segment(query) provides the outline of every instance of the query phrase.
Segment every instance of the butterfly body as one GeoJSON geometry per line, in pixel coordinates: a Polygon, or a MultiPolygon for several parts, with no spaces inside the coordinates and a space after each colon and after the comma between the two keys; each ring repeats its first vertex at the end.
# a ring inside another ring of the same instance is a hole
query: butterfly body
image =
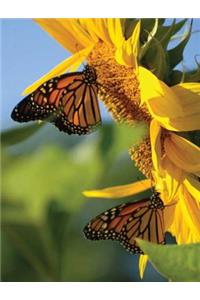
{"type": "Polygon", "coordinates": [[[44,83],[32,93],[23,99],[13,110],[11,115],[12,119],[18,122],[26,122],[38,120],[44,120],[52,123],[61,131],[67,132],[69,134],[86,134],[91,132],[97,126],[101,123],[101,119],[97,97],[98,91],[98,87],[96,73],[94,69],[87,65],[83,71],[65,74],[51,79],[44,83]]]}
{"type": "Polygon", "coordinates": [[[117,206],[108,210],[109,211],[104,212],[89,222],[84,229],[84,233],[87,238],[93,240],[105,240],[109,239],[119,241],[122,246],[128,251],[133,254],[143,253],[137,244],[135,238],[139,238],[161,244],[165,244],[164,233],[164,222],[163,213],[164,205],[158,194],[153,194],[150,199],[146,199],[133,203],[128,203],[117,206]]]}

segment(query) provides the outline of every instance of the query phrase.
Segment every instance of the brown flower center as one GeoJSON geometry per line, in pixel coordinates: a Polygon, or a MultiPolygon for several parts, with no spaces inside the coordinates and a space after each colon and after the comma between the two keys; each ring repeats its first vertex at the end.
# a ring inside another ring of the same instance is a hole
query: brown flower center
{"type": "Polygon", "coordinates": [[[103,42],[99,42],[95,47],[89,56],[88,61],[91,66],[95,68],[97,75],[97,80],[100,86],[100,92],[99,94],[100,98],[116,120],[121,122],[122,120],[131,124],[136,122],[134,121],[144,121],[149,123],[151,118],[149,113],[146,107],[140,105],[140,97],[139,82],[136,74],[133,68],[128,66],[124,66],[117,63],[115,59],[115,51],[114,47],[109,46],[103,42]]]}
{"type": "Polygon", "coordinates": [[[134,161],[136,166],[147,178],[152,179],[152,177],[151,173],[153,169],[152,156],[151,151],[151,147],[150,138],[148,137],[146,137],[139,145],[132,147],[129,149],[129,153],[130,155],[132,160],[134,161]]]}
{"type": "MultiPolygon", "coordinates": [[[[131,67],[118,64],[115,58],[115,49],[112,47],[100,41],[94,48],[89,57],[87,62],[96,70],[97,76],[97,80],[100,86],[100,90],[99,94],[100,98],[108,109],[112,114],[114,119],[119,122],[126,122],[133,125],[136,122],[144,122],[150,125],[151,117],[145,105],[141,106],[140,99],[139,81],[135,70],[131,67]]],[[[139,146],[133,147],[130,150],[131,159],[134,160],[136,165],[139,169],[146,177],[151,178],[152,165],[150,140],[147,136],[139,146]]]]}

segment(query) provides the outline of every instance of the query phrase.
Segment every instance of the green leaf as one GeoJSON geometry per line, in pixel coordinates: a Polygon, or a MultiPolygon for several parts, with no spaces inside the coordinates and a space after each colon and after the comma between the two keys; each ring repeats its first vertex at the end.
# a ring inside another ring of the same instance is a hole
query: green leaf
{"type": "Polygon", "coordinates": [[[41,129],[44,123],[40,124],[36,123],[36,124],[25,126],[18,128],[10,129],[6,130],[1,133],[1,137],[2,145],[5,146],[9,146],[17,144],[21,142],[22,142],[30,137],[34,134],[40,129],[41,129]]]}
{"type": "Polygon", "coordinates": [[[163,275],[172,281],[196,281],[196,282],[200,281],[200,262],[199,258],[200,250],[200,243],[196,244],[180,245],[174,245],[164,246],[151,243],[147,242],[143,240],[137,239],[137,242],[141,248],[149,257],[149,259],[154,267],[163,275]]]}
{"type": "Polygon", "coordinates": [[[184,75],[183,72],[182,72],[178,70],[172,70],[171,74],[170,75],[170,86],[176,85],[177,84],[181,82],[183,82],[184,75]]]}
{"type": "MultiPolygon", "coordinates": [[[[148,29],[149,26],[142,24],[144,23],[143,19],[141,22],[142,26],[140,27],[142,28],[141,32],[141,36],[145,34],[146,36],[142,46],[140,50],[139,59],[141,60],[144,56],[150,47],[154,37],[155,36],[158,29],[158,25],[159,25],[158,19],[155,19],[153,26],[149,32],[148,29]],[[144,29],[143,27],[144,25],[144,29]],[[147,30],[146,28],[147,26],[147,30]]],[[[151,25],[151,23],[153,21],[149,21],[151,25]]],[[[146,19],[149,20],[153,20],[151,19],[146,19]]],[[[144,39],[143,37],[142,39],[144,39]]]]}
{"type": "Polygon", "coordinates": [[[125,39],[127,39],[132,35],[134,27],[135,27],[138,21],[137,19],[133,18],[129,18],[125,20],[124,25],[124,33],[125,39]]]}
{"type": "Polygon", "coordinates": [[[115,129],[112,123],[107,123],[99,129],[99,143],[98,148],[101,155],[105,160],[110,152],[111,147],[112,149],[112,145],[114,141],[115,129]]]}
{"type": "Polygon", "coordinates": [[[156,37],[160,42],[165,50],[173,34],[173,28],[175,24],[176,20],[174,19],[172,24],[169,26],[160,26],[157,32],[156,37]]]}
{"type": "Polygon", "coordinates": [[[181,42],[175,47],[167,51],[169,59],[169,63],[171,68],[172,69],[183,60],[183,52],[188,42],[191,35],[192,27],[192,21],[191,21],[189,29],[186,33],[183,34],[181,42]]]}
{"type": "Polygon", "coordinates": [[[113,158],[116,157],[122,153],[127,153],[127,151],[130,147],[135,146],[142,141],[147,134],[147,129],[146,124],[142,123],[138,123],[134,126],[132,126],[125,124],[121,124],[115,125],[115,131],[113,132],[114,136],[112,138],[112,144],[109,150],[108,157],[106,158],[110,158],[113,162],[113,158]]]}
{"type": "Polygon", "coordinates": [[[4,175],[2,183],[2,198],[4,206],[3,220],[7,222],[14,220],[19,223],[24,220],[40,223],[44,217],[47,204],[54,199],[62,203],[70,212],[77,211],[81,207],[83,199],[81,195],[82,191],[87,188],[91,188],[96,180],[97,170],[101,172],[101,167],[96,148],[92,146],[93,141],[86,141],[80,146],[75,147],[70,151],[54,145],[46,145],[37,149],[37,151],[18,156],[11,157],[13,163],[4,163],[4,175]],[[87,176],[82,176],[84,175],[87,168],[87,176]]]}
{"type": "Polygon", "coordinates": [[[62,247],[62,242],[65,236],[70,217],[70,213],[64,209],[63,205],[59,202],[55,200],[51,200],[53,201],[50,201],[47,207],[47,226],[49,230],[51,238],[54,244],[53,246],[54,246],[58,255],[61,255],[62,247]]]}
{"type": "Polygon", "coordinates": [[[39,227],[30,223],[19,224],[13,223],[2,223],[2,231],[6,236],[6,237],[10,242],[12,246],[19,255],[29,264],[29,268],[32,269],[32,272],[36,273],[40,281],[54,281],[57,279],[54,277],[53,262],[54,257],[51,252],[49,256],[49,245],[46,245],[46,241],[43,238],[41,230],[41,227],[39,227]]]}
{"type": "Polygon", "coordinates": [[[141,19],[141,41],[143,45],[147,40],[150,32],[154,37],[153,32],[157,31],[158,26],[159,24],[159,20],[161,19],[153,18],[146,18],[144,19],[145,18],[141,19]],[[155,29],[156,27],[156,31],[155,29]]]}
{"type": "Polygon", "coordinates": [[[185,73],[185,82],[200,82],[200,66],[198,69],[190,71],[185,73]]]}
{"type": "Polygon", "coordinates": [[[185,72],[185,82],[200,82],[200,64],[197,60],[197,57],[195,57],[195,61],[197,65],[197,68],[194,70],[190,70],[192,71],[185,72]]]}
{"type": "Polygon", "coordinates": [[[197,131],[187,132],[189,137],[188,139],[193,143],[197,145],[199,148],[200,146],[200,130],[195,130],[197,131]]]}
{"type": "Polygon", "coordinates": [[[158,30],[155,37],[159,40],[162,45],[164,49],[166,49],[173,36],[183,27],[188,19],[184,19],[176,24],[176,19],[175,18],[170,26],[159,26],[158,30]]]}
{"type": "Polygon", "coordinates": [[[147,68],[151,70],[158,78],[162,80],[166,79],[166,78],[168,74],[168,67],[167,62],[168,58],[166,55],[166,53],[163,48],[160,42],[154,37],[153,37],[151,41],[151,47],[149,47],[143,60],[143,64],[147,66],[147,68]]]}
{"type": "Polygon", "coordinates": [[[164,24],[164,23],[166,19],[164,18],[160,18],[158,19],[159,25],[159,26],[164,24]]]}

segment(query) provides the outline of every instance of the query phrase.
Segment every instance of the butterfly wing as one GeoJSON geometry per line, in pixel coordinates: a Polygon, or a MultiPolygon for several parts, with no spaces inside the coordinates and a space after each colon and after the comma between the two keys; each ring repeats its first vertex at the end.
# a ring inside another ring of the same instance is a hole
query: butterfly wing
{"type": "Polygon", "coordinates": [[[135,238],[139,238],[148,241],[159,244],[165,244],[164,231],[164,224],[163,209],[159,208],[155,209],[150,208],[150,203],[146,202],[146,206],[138,208],[137,210],[132,213],[125,226],[123,230],[123,239],[121,243],[129,252],[134,253],[142,253],[142,252],[137,245],[135,238]]]}
{"type": "Polygon", "coordinates": [[[85,80],[76,80],[69,85],[68,85],[66,89],[63,93],[61,103],[62,101],[62,112],[59,116],[55,121],[55,125],[62,131],[64,131],[70,134],[86,134],[92,131],[101,123],[101,119],[97,95],[98,89],[96,83],[90,84],[86,83],[85,80]]]}
{"type": "Polygon", "coordinates": [[[84,229],[85,237],[92,240],[101,240],[105,239],[118,240],[124,247],[128,251],[134,254],[138,253],[142,253],[142,251],[138,246],[134,238],[139,238],[160,244],[164,244],[164,235],[163,212],[163,208],[151,208],[151,202],[148,198],[144,200],[133,203],[129,203],[120,205],[109,210],[104,212],[89,222],[84,229]]]}
{"type": "Polygon", "coordinates": [[[96,78],[92,77],[92,71],[87,67],[86,71],[66,74],[54,78],[44,83],[35,91],[23,99],[13,110],[11,116],[13,120],[20,122],[26,122],[38,120],[45,120],[53,123],[60,129],[58,130],[66,132],[69,134],[86,134],[92,131],[101,121],[97,95],[98,91],[96,80],[96,78]]]}
{"type": "Polygon", "coordinates": [[[32,93],[26,97],[20,102],[16,106],[13,110],[11,115],[12,119],[18,122],[26,122],[38,120],[46,120],[52,122],[59,116],[60,112],[60,99],[62,94],[65,90],[65,86],[59,86],[59,83],[64,77],[66,86],[69,85],[79,74],[77,71],[76,73],[63,75],[59,77],[52,78],[52,79],[44,83],[37,89],[32,93]]]}

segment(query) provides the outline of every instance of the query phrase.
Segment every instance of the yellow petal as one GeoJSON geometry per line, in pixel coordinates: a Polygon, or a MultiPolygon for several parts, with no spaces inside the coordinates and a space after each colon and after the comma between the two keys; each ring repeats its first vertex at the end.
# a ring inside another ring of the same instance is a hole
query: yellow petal
{"type": "Polygon", "coordinates": [[[117,49],[115,55],[116,60],[119,64],[124,65],[132,66],[133,68],[137,68],[137,61],[139,44],[140,28],[140,22],[138,22],[135,28],[131,37],[127,40],[126,41],[123,37],[122,40],[122,42],[118,44],[117,49]]]}
{"type": "Polygon", "coordinates": [[[161,87],[159,79],[148,70],[146,68],[139,66],[138,71],[139,69],[138,76],[140,84],[140,98],[141,104],[143,104],[148,103],[149,99],[156,98],[163,94],[163,91],[161,87]]]}
{"type": "MultiPolygon", "coordinates": [[[[178,131],[182,131],[193,130],[193,128],[196,128],[199,123],[199,113],[191,115],[194,119],[193,121],[190,114],[189,117],[184,108],[184,104],[176,92],[161,81],[154,75],[148,70],[142,67],[139,67],[139,72],[140,90],[141,104],[146,103],[149,111],[153,118],[157,120],[164,127],[169,130],[178,131]]],[[[194,106],[196,106],[197,101],[195,100],[194,106]]]]}
{"type": "Polygon", "coordinates": [[[87,197],[108,198],[121,198],[129,196],[134,195],[150,188],[151,188],[151,180],[147,179],[144,180],[125,185],[111,187],[98,190],[93,190],[85,191],[84,190],[83,195],[87,197]]]}
{"type": "Polygon", "coordinates": [[[174,199],[178,191],[179,186],[180,186],[185,178],[186,172],[182,169],[175,165],[166,155],[162,155],[161,137],[162,129],[158,122],[156,120],[152,120],[150,126],[150,133],[151,145],[152,157],[153,167],[152,174],[155,182],[156,188],[161,194],[165,205],[170,204],[174,199]]]}
{"type": "Polygon", "coordinates": [[[177,95],[181,100],[181,101],[186,112],[189,110],[189,113],[195,112],[197,110],[200,114],[200,83],[195,82],[191,82],[189,83],[182,83],[171,87],[172,89],[177,95]]]}
{"type": "Polygon", "coordinates": [[[166,188],[167,192],[167,196],[166,199],[165,204],[170,204],[170,202],[174,202],[176,195],[180,186],[183,182],[186,176],[186,172],[181,168],[177,167],[166,155],[162,160],[162,162],[161,164],[164,171],[164,175],[162,179],[163,180],[165,181],[166,188]]]}
{"type": "Polygon", "coordinates": [[[78,21],[75,19],[66,19],[46,18],[38,18],[33,20],[38,24],[50,35],[59,43],[66,49],[73,53],[84,48],[84,46],[81,42],[78,37],[75,36],[71,26],[72,23],[78,21]]]}
{"type": "Polygon", "coordinates": [[[156,120],[152,120],[150,126],[150,134],[151,144],[152,158],[154,169],[158,171],[159,169],[160,171],[160,165],[162,156],[161,151],[161,127],[157,121],[156,120]]]}
{"type": "Polygon", "coordinates": [[[139,260],[139,270],[140,278],[143,279],[144,273],[148,260],[148,255],[140,255],[139,260]]]}
{"type": "MultiPolygon", "coordinates": [[[[131,56],[132,55],[131,50],[131,45],[127,40],[126,42],[125,38],[121,45],[118,45],[118,46],[115,53],[115,58],[118,63],[118,64],[122,65],[126,65],[130,66],[132,65],[131,56]]],[[[134,63],[134,60],[133,61],[134,63]]]]}
{"type": "MultiPolygon", "coordinates": [[[[165,207],[164,212],[164,225],[165,231],[169,231],[168,230],[173,223],[175,214],[176,204],[178,204],[174,202],[175,203],[169,204],[169,205],[165,207]]],[[[175,201],[177,200],[178,203],[178,199],[174,199],[175,201]]]]}
{"type": "Polygon", "coordinates": [[[143,67],[139,67],[139,75],[138,73],[140,84],[140,92],[141,102],[142,104],[146,103],[154,115],[159,116],[162,118],[168,117],[172,117],[177,115],[177,113],[182,113],[182,108],[179,104],[179,100],[175,93],[163,82],[158,79],[154,74],[145,68],[143,67]]]}
{"type": "MultiPolygon", "coordinates": [[[[98,40],[95,34],[90,35],[91,29],[89,33],[88,28],[88,24],[86,23],[85,22],[84,26],[80,23],[79,18],[75,23],[74,19],[73,21],[70,22],[70,20],[72,19],[64,19],[64,24],[63,24],[67,30],[70,26],[71,28],[71,32],[73,32],[75,38],[75,42],[76,41],[82,45],[83,45],[84,48],[89,46],[98,42],[98,40]],[[70,23],[68,23],[68,20],[69,20],[70,23]]],[[[75,50],[78,51],[79,49],[75,50]]]]}
{"type": "Polygon", "coordinates": [[[112,41],[113,45],[117,47],[117,46],[121,44],[124,38],[123,35],[121,22],[119,18],[110,18],[108,19],[107,20],[108,30],[110,38],[112,41]]]}
{"type": "Polygon", "coordinates": [[[200,129],[200,83],[183,83],[172,87],[172,89],[180,99],[181,100],[181,104],[183,108],[184,114],[183,116],[178,116],[174,119],[171,120],[171,124],[175,127],[181,131],[187,131],[196,130],[200,129]]]}
{"type": "Polygon", "coordinates": [[[185,186],[188,190],[193,198],[199,201],[200,201],[200,183],[197,177],[196,178],[191,176],[189,176],[185,179],[184,184],[185,186]]]}
{"type": "Polygon", "coordinates": [[[179,196],[179,200],[176,206],[176,207],[173,224],[171,225],[169,230],[176,238],[177,243],[179,244],[190,243],[195,243],[200,241],[200,206],[198,202],[191,196],[189,191],[188,191],[183,185],[181,190],[180,188],[179,196]]]}
{"type": "Polygon", "coordinates": [[[139,42],[140,36],[141,22],[139,21],[136,25],[134,29],[131,38],[130,36],[132,47],[132,52],[136,58],[137,56],[138,58],[139,42]]]}
{"type": "Polygon", "coordinates": [[[200,199],[195,199],[191,196],[190,191],[190,190],[184,187],[184,194],[182,194],[182,198],[184,199],[186,207],[187,207],[188,213],[190,217],[190,227],[196,234],[197,237],[198,235],[198,241],[200,241],[200,205],[199,201],[196,201],[200,199]]]}
{"type": "Polygon", "coordinates": [[[52,36],[66,49],[73,53],[91,45],[91,43],[96,43],[98,40],[91,27],[90,33],[88,30],[88,23],[92,19],[85,19],[84,25],[82,20],[82,24],[79,19],[71,18],[67,19],[61,18],[54,19],[35,19],[36,22],[46,31],[52,36]]]}
{"type": "Polygon", "coordinates": [[[106,43],[110,44],[111,45],[112,45],[112,41],[109,34],[108,29],[108,19],[106,18],[95,18],[94,21],[95,26],[94,28],[95,32],[100,39],[106,43]]]}
{"type": "Polygon", "coordinates": [[[164,146],[166,154],[173,163],[180,168],[186,171],[186,172],[200,174],[200,148],[194,144],[184,138],[172,133],[171,133],[170,137],[166,137],[164,142],[164,146]]]}
{"type": "Polygon", "coordinates": [[[137,58],[134,54],[133,51],[133,49],[130,38],[127,42],[125,39],[120,47],[119,45],[115,53],[115,58],[117,62],[121,65],[133,66],[131,67],[136,68],[137,68],[137,58]]]}
{"type": "Polygon", "coordinates": [[[165,212],[167,216],[166,218],[167,222],[165,222],[166,227],[167,229],[170,225],[172,221],[171,215],[175,207],[174,205],[178,200],[177,196],[178,194],[179,189],[186,175],[186,173],[175,165],[165,156],[162,160],[161,163],[162,167],[161,172],[158,170],[152,171],[152,175],[154,179],[155,185],[157,191],[160,192],[160,196],[166,207],[165,212]]]}
{"type": "Polygon", "coordinates": [[[69,70],[74,70],[74,66],[78,67],[85,59],[91,51],[92,50],[92,46],[91,46],[76,53],[72,56],[63,61],[46,74],[32,84],[23,91],[23,95],[29,94],[30,93],[37,89],[39,86],[48,80],[54,77],[62,74],[69,70]]]}
{"type": "Polygon", "coordinates": [[[99,40],[99,38],[97,34],[96,35],[96,30],[95,19],[93,18],[80,18],[79,21],[81,25],[88,33],[94,43],[97,43],[99,40]]]}
{"type": "MultiPolygon", "coordinates": [[[[166,120],[166,125],[164,125],[162,126],[168,129],[168,130],[179,131],[190,131],[199,130],[200,128],[200,116],[197,112],[197,114],[193,114],[189,116],[185,116],[181,117],[171,118],[170,120],[166,120]]],[[[162,123],[164,124],[164,122],[162,123]]]]}

